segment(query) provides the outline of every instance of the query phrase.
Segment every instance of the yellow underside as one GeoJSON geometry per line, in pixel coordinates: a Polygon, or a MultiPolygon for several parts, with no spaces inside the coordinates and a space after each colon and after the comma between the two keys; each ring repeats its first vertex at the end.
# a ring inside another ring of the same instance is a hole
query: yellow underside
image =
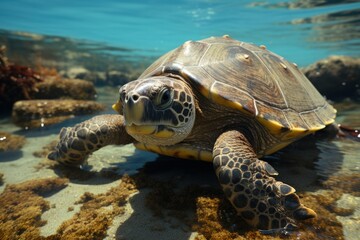
{"type": "Polygon", "coordinates": [[[180,158],[186,159],[190,159],[206,161],[212,162],[213,157],[212,156],[212,152],[204,149],[199,148],[195,148],[188,146],[182,145],[166,146],[162,146],[147,144],[136,142],[138,143],[134,143],[135,147],[141,150],[148,151],[149,151],[163,155],[180,158]]]}
{"type": "Polygon", "coordinates": [[[158,131],[158,126],[156,125],[133,125],[129,126],[126,126],[126,131],[131,135],[151,135],[158,138],[170,138],[176,133],[170,129],[165,128],[160,131],[158,131]]]}

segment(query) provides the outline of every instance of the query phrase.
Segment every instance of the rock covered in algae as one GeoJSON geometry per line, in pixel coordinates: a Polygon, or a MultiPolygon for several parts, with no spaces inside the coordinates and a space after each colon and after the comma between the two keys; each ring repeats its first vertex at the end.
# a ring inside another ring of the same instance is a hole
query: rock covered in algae
{"type": "Polygon", "coordinates": [[[18,101],[36,99],[55,99],[66,98],[84,100],[94,100],[96,96],[96,91],[93,83],[84,80],[76,79],[68,79],[61,77],[55,69],[49,69],[40,67],[36,70],[26,66],[9,63],[5,55],[5,47],[0,45],[0,107],[7,112],[12,109],[13,104],[18,101]]]}
{"type": "Polygon", "coordinates": [[[12,134],[5,132],[0,131],[0,152],[13,151],[15,151],[21,149],[23,145],[24,145],[26,141],[25,137],[17,135],[12,134]]]}
{"type": "Polygon", "coordinates": [[[32,180],[21,183],[6,186],[5,190],[0,195],[0,236],[1,240],[20,239],[98,239],[103,239],[107,234],[107,230],[111,224],[114,217],[124,213],[123,207],[127,201],[129,195],[136,191],[133,181],[127,177],[123,177],[121,182],[118,186],[111,188],[108,192],[100,194],[85,193],[76,204],[82,204],[79,212],[75,214],[72,218],[62,223],[60,227],[56,230],[54,234],[47,236],[41,236],[40,229],[47,222],[41,219],[42,214],[51,207],[49,203],[44,197],[49,195],[66,187],[68,183],[68,179],[60,178],[52,178],[32,180]]]}
{"type": "MultiPolygon", "coordinates": [[[[145,66],[138,66],[134,67],[129,64],[128,66],[124,66],[119,69],[115,69],[111,70],[111,69],[104,71],[98,71],[94,70],[94,71],[87,69],[83,67],[72,67],[65,71],[59,72],[65,77],[70,78],[83,79],[91,82],[97,86],[101,86],[105,85],[114,86],[124,85],[130,81],[138,78],[145,69],[145,66]]],[[[127,63],[122,63],[125,64],[127,63]]]]}
{"type": "Polygon", "coordinates": [[[39,227],[40,227],[47,223],[41,219],[42,213],[50,208],[49,204],[42,196],[59,190],[65,187],[68,181],[66,179],[58,178],[49,178],[43,179],[32,180],[21,183],[6,186],[4,191],[0,195],[0,237],[5,240],[9,239],[41,239],[39,227]]]}
{"type": "Polygon", "coordinates": [[[304,74],[307,76],[319,91],[321,94],[325,95],[328,99],[333,100],[341,100],[345,98],[350,98],[354,100],[360,100],[360,58],[356,58],[345,56],[331,56],[321,60],[303,69],[304,74]]]}
{"type": "Polygon", "coordinates": [[[99,194],[94,194],[86,192],[76,204],[82,204],[79,212],[75,214],[72,218],[62,223],[62,224],[57,230],[57,234],[61,236],[61,239],[104,239],[107,235],[107,229],[111,226],[113,219],[117,216],[124,214],[124,206],[127,202],[130,195],[136,191],[134,183],[132,179],[124,175],[121,182],[118,186],[112,188],[105,193],[99,194]]]}
{"type": "Polygon", "coordinates": [[[96,95],[96,91],[94,86],[91,82],[83,80],[77,79],[63,79],[49,78],[45,78],[45,80],[41,82],[35,84],[36,91],[31,91],[31,99],[55,99],[66,98],[82,100],[94,100],[96,95]]]}
{"type": "Polygon", "coordinates": [[[12,112],[12,119],[15,124],[22,127],[27,128],[31,128],[42,127],[48,125],[57,123],[74,116],[81,115],[92,114],[100,111],[105,109],[104,105],[94,101],[80,100],[64,99],[62,100],[31,100],[19,101],[14,104],[12,112]]]}

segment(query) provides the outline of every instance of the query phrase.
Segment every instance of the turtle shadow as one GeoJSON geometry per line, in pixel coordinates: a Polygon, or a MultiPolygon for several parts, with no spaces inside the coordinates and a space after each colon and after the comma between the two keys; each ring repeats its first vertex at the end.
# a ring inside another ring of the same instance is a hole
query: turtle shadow
{"type": "MultiPolygon", "coordinates": [[[[143,167],[146,162],[155,160],[153,159],[158,155],[138,150],[136,150],[131,156],[122,156],[121,158],[117,156],[122,147],[128,147],[126,146],[113,146],[113,148],[106,147],[91,155],[87,163],[80,167],[74,167],[66,166],[58,162],[48,159],[46,162],[49,168],[51,168],[57,176],[68,178],[71,183],[86,185],[101,185],[110,183],[120,179],[125,175],[131,175],[137,173],[139,168],[143,167]]],[[[128,150],[124,149],[125,153],[128,150]]],[[[49,151],[53,150],[51,147],[49,151]]]]}
{"type": "Polygon", "coordinates": [[[131,197],[126,207],[127,209],[127,213],[120,217],[122,218],[114,221],[114,223],[119,225],[116,230],[115,239],[121,240],[124,239],[128,240],[147,239],[190,239],[191,233],[187,225],[174,217],[164,216],[160,217],[155,215],[146,205],[146,201],[149,191],[148,189],[143,189],[131,197]]]}
{"type": "Polygon", "coordinates": [[[13,150],[15,151],[10,151],[0,152],[0,162],[9,162],[17,160],[21,158],[22,156],[23,158],[23,154],[22,150],[13,150]]]}
{"type": "Polygon", "coordinates": [[[158,156],[156,160],[151,162],[147,162],[142,168],[139,173],[132,176],[136,184],[139,191],[130,198],[126,208],[128,213],[117,221],[118,226],[115,235],[116,239],[125,239],[129,240],[134,239],[189,239],[192,234],[192,227],[194,222],[196,210],[196,198],[199,196],[209,196],[214,194],[219,195],[221,191],[211,163],[162,156],[158,156]],[[135,227],[133,226],[141,226],[141,228],[135,227]]]}

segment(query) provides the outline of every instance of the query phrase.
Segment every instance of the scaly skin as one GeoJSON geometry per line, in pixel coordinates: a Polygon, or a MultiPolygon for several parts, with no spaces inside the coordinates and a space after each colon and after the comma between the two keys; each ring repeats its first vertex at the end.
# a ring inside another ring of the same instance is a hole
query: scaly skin
{"type": "Polygon", "coordinates": [[[78,124],[77,123],[74,127],[62,128],[59,136],[60,140],[55,149],[55,150],[48,155],[49,159],[58,161],[66,165],[73,166],[78,166],[83,164],[91,153],[107,145],[123,145],[133,143],[133,138],[127,134],[124,124],[124,117],[121,115],[100,115],[78,124]]]}
{"type": "Polygon", "coordinates": [[[288,185],[276,180],[272,177],[278,174],[271,165],[258,159],[252,147],[244,135],[237,131],[228,131],[219,136],[215,144],[213,152],[213,164],[220,183],[227,197],[235,208],[240,216],[247,221],[250,225],[258,227],[260,229],[271,229],[270,231],[292,230],[296,227],[294,219],[301,220],[317,216],[315,212],[301,204],[299,198],[295,193],[295,189],[288,185]]]}

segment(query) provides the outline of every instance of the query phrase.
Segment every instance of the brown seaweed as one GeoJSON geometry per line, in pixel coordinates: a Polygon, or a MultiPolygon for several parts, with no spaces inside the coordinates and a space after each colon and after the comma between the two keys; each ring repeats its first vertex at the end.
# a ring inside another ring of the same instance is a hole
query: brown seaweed
{"type": "Polygon", "coordinates": [[[4,191],[0,195],[0,238],[5,240],[8,239],[41,239],[39,228],[47,223],[43,220],[41,220],[41,215],[50,208],[49,203],[41,196],[43,195],[52,193],[65,187],[67,183],[67,179],[57,178],[48,178],[46,179],[42,179],[32,180],[17,184],[9,185],[6,186],[4,191]]]}
{"type": "Polygon", "coordinates": [[[37,72],[32,69],[28,67],[9,63],[5,56],[5,52],[6,48],[2,45],[0,48],[0,107],[5,110],[9,111],[14,103],[19,100],[27,99],[31,99],[30,93],[35,90],[36,92],[35,83],[43,81],[37,72]]]}

